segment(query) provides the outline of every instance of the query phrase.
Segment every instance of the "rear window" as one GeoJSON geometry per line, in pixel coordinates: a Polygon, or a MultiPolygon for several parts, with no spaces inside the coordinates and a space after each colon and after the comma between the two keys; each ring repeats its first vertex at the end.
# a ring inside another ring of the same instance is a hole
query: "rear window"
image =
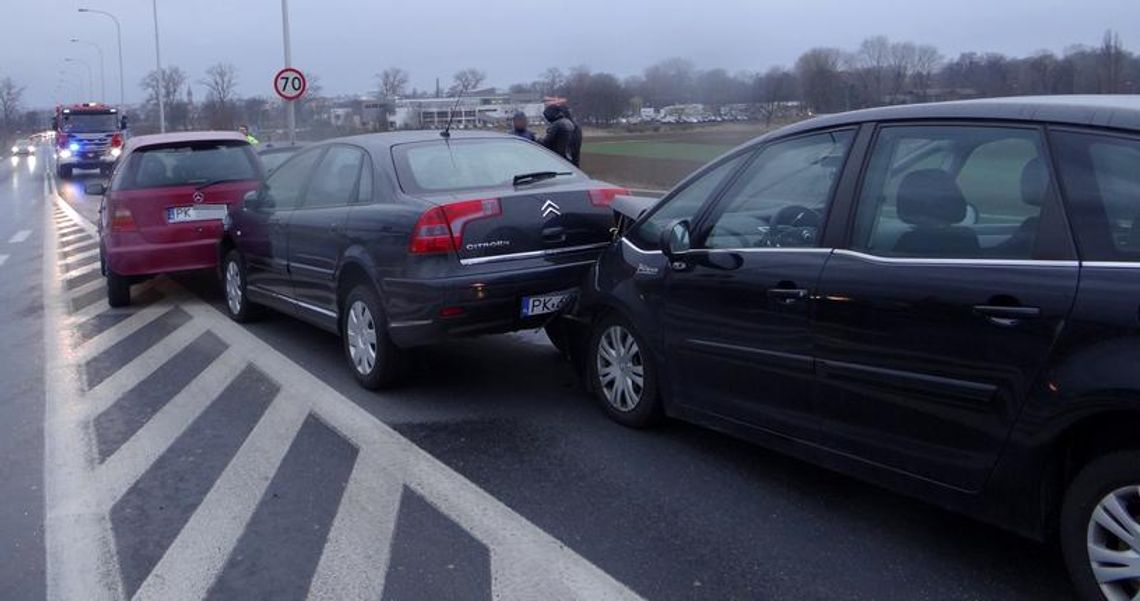
{"type": "Polygon", "coordinates": [[[547,171],[573,173],[569,176],[559,176],[559,181],[582,177],[571,164],[540,146],[520,140],[505,139],[461,139],[448,142],[444,140],[398,145],[392,151],[401,188],[408,193],[431,193],[511,186],[515,175],[547,171]]]}
{"type": "Polygon", "coordinates": [[[137,149],[132,153],[121,178],[115,178],[112,188],[117,189],[135,189],[197,185],[222,180],[260,180],[260,172],[249,144],[238,141],[204,141],[159,145],[137,149]]]}
{"type": "Polygon", "coordinates": [[[60,128],[67,133],[98,133],[115,131],[119,130],[119,115],[114,113],[93,114],[89,113],[64,113],[60,128]]]}

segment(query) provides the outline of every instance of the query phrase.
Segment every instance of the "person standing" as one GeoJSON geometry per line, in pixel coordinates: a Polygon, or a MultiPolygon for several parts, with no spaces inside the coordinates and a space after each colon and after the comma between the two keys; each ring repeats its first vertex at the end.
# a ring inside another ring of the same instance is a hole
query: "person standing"
{"type": "Polygon", "coordinates": [[[546,134],[540,142],[545,147],[568,160],[577,167],[579,163],[582,138],[580,127],[574,122],[569,110],[565,105],[565,99],[560,99],[547,105],[543,113],[544,117],[549,123],[546,134]]]}
{"type": "Polygon", "coordinates": [[[251,134],[247,125],[243,124],[239,127],[239,132],[244,135],[247,141],[252,145],[257,145],[260,143],[258,139],[251,134]]]}
{"type": "Polygon", "coordinates": [[[528,127],[529,123],[526,114],[522,111],[516,111],[513,116],[512,121],[512,127],[511,134],[532,141],[536,141],[536,135],[528,127]]]}

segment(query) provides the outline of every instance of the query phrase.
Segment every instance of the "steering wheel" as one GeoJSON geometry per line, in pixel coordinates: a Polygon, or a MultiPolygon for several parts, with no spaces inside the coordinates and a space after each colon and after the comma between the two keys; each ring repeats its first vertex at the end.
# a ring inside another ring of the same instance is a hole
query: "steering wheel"
{"type": "Polygon", "coordinates": [[[814,237],[822,224],[822,218],[819,211],[800,205],[789,205],[780,209],[772,218],[767,232],[758,245],[765,247],[802,247],[814,243],[814,237]]]}

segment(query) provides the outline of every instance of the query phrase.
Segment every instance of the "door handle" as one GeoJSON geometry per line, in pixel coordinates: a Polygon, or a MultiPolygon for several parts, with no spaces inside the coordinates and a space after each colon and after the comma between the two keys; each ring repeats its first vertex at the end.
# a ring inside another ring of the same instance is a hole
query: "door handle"
{"type": "Polygon", "coordinates": [[[334,223],[329,226],[329,229],[330,233],[334,233],[335,234],[340,232],[341,231],[341,227],[338,223],[334,223]]]}
{"type": "Polygon", "coordinates": [[[806,289],[786,288],[772,288],[767,290],[767,296],[780,302],[785,304],[789,304],[799,300],[807,298],[809,294],[806,289]]]}
{"type": "Polygon", "coordinates": [[[975,313],[987,318],[992,323],[1002,326],[1013,326],[1018,324],[1022,320],[1036,318],[1041,315],[1040,307],[1022,306],[994,305],[975,305],[973,309],[975,313]]]}

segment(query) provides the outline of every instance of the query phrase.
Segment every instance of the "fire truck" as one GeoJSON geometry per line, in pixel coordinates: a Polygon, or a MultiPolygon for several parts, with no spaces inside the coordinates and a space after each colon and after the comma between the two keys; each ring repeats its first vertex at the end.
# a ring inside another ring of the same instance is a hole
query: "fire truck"
{"type": "Polygon", "coordinates": [[[57,106],[52,122],[56,143],[57,174],[61,178],[70,178],[76,169],[98,170],[105,175],[109,174],[122,151],[128,120],[115,108],[101,103],[84,103],[57,106]]]}

